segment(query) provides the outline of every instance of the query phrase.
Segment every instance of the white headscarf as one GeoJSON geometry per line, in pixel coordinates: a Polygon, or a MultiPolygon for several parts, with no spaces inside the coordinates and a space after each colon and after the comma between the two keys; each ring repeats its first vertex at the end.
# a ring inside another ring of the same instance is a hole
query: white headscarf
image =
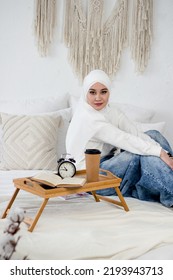
{"type": "Polygon", "coordinates": [[[93,70],[84,78],[83,85],[83,92],[69,127],[66,138],[66,147],[67,153],[69,153],[73,156],[77,163],[84,159],[84,154],[88,141],[95,135],[98,130],[103,129],[103,125],[106,121],[104,116],[105,108],[99,111],[96,110],[91,106],[87,103],[87,99],[86,97],[88,92],[92,85],[98,82],[106,86],[110,93],[111,87],[111,81],[108,76],[104,71],[100,70],[93,70]]]}
{"type": "Polygon", "coordinates": [[[93,70],[84,78],[83,85],[83,96],[86,101],[86,96],[90,88],[96,83],[100,83],[104,85],[109,91],[110,93],[111,87],[111,82],[108,76],[104,71],[100,70],[93,70]]]}

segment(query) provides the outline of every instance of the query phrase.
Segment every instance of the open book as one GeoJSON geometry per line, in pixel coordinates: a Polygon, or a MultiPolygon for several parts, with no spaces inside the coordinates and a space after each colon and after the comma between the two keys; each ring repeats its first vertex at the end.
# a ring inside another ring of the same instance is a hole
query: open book
{"type": "Polygon", "coordinates": [[[78,177],[70,177],[62,179],[61,177],[51,172],[47,171],[41,171],[41,172],[32,177],[31,176],[31,180],[47,185],[52,187],[56,187],[60,185],[67,185],[64,187],[77,187],[82,186],[85,184],[86,180],[86,178],[78,177]]]}

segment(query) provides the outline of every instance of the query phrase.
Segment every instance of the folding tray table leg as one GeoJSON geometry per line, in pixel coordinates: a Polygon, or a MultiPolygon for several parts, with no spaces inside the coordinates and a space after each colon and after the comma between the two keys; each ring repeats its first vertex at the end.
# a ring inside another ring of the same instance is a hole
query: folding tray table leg
{"type": "Polygon", "coordinates": [[[121,193],[121,192],[118,187],[115,187],[116,192],[121,202],[121,204],[123,207],[125,211],[129,211],[129,209],[122,194],[121,193]]]}
{"type": "Polygon", "coordinates": [[[100,202],[100,201],[95,191],[91,191],[92,195],[93,195],[96,202],[100,202]]]}
{"type": "Polygon", "coordinates": [[[4,219],[2,218],[6,218],[7,215],[16,197],[20,189],[16,188],[16,189],[7,206],[1,218],[4,219]]]}
{"type": "Polygon", "coordinates": [[[112,203],[119,206],[123,207],[125,211],[129,211],[129,209],[126,203],[124,198],[121,193],[118,187],[114,187],[116,192],[118,196],[120,201],[116,201],[118,200],[113,199],[110,197],[108,197],[101,195],[95,193],[95,199],[97,202],[100,201],[99,199],[112,203]]]}
{"type": "Polygon", "coordinates": [[[28,229],[28,231],[32,232],[35,226],[43,211],[49,199],[50,198],[45,198],[38,211],[34,219],[33,220],[33,221],[28,229]]]}

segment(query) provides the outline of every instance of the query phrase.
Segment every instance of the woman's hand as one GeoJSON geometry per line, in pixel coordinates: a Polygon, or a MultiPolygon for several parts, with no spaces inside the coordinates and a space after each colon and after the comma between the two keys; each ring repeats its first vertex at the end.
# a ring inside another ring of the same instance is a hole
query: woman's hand
{"type": "Polygon", "coordinates": [[[173,170],[173,158],[169,157],[169,155],[162,149],[160,154],[160,158],[173,170]]]}

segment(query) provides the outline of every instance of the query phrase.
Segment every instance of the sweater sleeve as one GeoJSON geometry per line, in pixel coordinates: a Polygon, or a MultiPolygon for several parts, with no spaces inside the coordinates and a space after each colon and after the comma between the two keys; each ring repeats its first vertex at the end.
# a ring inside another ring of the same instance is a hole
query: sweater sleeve
{"type": "Polygon", "coordinates": [[[112,145],[135,154],[144,155],[149,155],[156,156],[160,157],[161,149],[161,148],[160,144],[151,139],[151,138],[143,133],[138,131],[130,122],[123,123],[119,123],[119,126],[121,126],[121,129],[112,124],[108,123],[105,122],[102,127],[102,129],[97,132],[95,136],[98,140],[112,145]]]}
{"type": "Polygon", "coordinates": [[[157,142],[154,140],[149,136],[139,129],[135,123],[136,122],[131,121],[128,117],[121,112],[119,113],[118,122],[118,126],[121,130],[126,131],[126,132],[139,137],[143,139],[144,140],[146,140],[152,142],[153,144],[157,142]]]}

